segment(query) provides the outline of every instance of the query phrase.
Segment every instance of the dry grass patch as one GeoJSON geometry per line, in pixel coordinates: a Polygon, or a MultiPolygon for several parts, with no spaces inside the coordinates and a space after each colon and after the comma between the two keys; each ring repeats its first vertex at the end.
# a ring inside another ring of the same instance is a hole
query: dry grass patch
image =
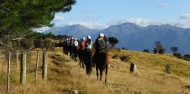
{"type": "MultiPolygon", "coordinates": [[[[60,48],[48,53],[48,81],[43,81],[41,75],[41,69],[39,69],[37,83],[35,83],[34,78],[35,72],[31,71],[27,72],[27,84],[24,88],[18,83],[19,77],[19,73],[15,72],[12,78],[11,87],[11,94],[72,94],[73,90],[78,90],[80,94],[190,94],[190,89],[187,87],[190,83],[189,77],[189,72],[190,66],[189,62],[182,60],[176,58],[171,55],[159,55],[147,53],[131,51],[127,51],[113,50],[109,52],[111,56],[118,55],[118,57],[126,55],[126,56],[130,56],[129,62],[122,61],[118,58],[111,59],[111,65],[108,72],[108,83],[104,83],[104,81],[98,81],[96,75],[95,68],[93,68],[92,75],[91,77],[87,76],[85,70],[78,65],[79,61],[75,62],[71,60],[69,56],[63,55],[61,48],[60,48]],[[133,74],[129,73],[130,62],[134,62],[136,65],[141,75],[133,74]],[[166,64],[170,64],[172,69],[171,74],[166,74],[164,71],[166,64]]],[[[3,68],[7,65],[3,63],[4,64],[0,64],[3,69],[4,73],[0,75],[0,76],[4,76],[0,80],[1,82],[0,87],[1,94],[5,93],[6,83],[4,82],[6,77],[5,74],[6,68],[3,68]]],[[[31,70],[34,70],[35,63],[32,63],[31,66],[31,70]]],[[[32,56],[33,62],[35,62],[35,56],[32,56]]],[[[41,68],[41,59],[39,64],[41,68]]],[[[103,80],[105,75],[103,74],[103,80]]]]}

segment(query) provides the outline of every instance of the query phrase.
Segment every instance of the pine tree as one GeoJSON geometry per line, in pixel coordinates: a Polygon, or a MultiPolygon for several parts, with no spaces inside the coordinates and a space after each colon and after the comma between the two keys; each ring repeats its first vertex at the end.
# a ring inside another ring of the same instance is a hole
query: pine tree
{"type": "MultiPolygon", "coordinates": [[[[74,0],[0,0],[0,40],[2,40],[2,38],[10,39],[11,40],[17,37],[25,36],[28,32],[30,32],[32,28],[36,28],[44,26],[52,26],[54,25],[50,23],[53,19],[56,12],[66,12],[70,11],[72,7],[70,7],[76,3],[76,1],[74,0]]],[[[2,45],[3,43],[4,42],[0,42],[2,45]]]]}

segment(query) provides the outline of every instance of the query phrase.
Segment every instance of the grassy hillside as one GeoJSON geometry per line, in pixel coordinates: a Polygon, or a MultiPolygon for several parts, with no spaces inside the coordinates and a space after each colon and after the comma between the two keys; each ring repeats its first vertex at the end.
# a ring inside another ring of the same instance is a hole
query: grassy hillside
{"type": "MultiPolygon", "coordinates": [[[[27,85],[23,88],[19,83],[19,72],[16,68],[16,64],[13,62],[11,66],[12,68],[11,73],[11,89],[10,93],[13,94],[72,94],[73,90],[78,90],[80,94],[190,94],[190,90],[188,87],[190,84],[190,62],[178,59],[171,55],[160,55],[147,53],[124,50],[121,51],[117,50],[112,50],[109,52],[111,57],[114,56],[118,56],[114,59],[111,59],[111,65],[109,68],[108,79],[108,83],[104,83],[104,81],[100,81],[96,79],[95,68],[93,68],[92,76],[90,77],[85,74],[85,70],[79,67],[78,62],[74,62],[67,56],[63,55],[60,48],[53,52],[49,52],[48,59],[48,81],[46,82],[42,80],[41,73],[41,69],[39,69],[38,76],[38,80],[35,84],[35,73],[34,69],[35,63],[35,51],[32,57],[32,64],[27,64],[27,85]],[[129,73],[130,62],[134,62],[137,66],[137,67],[141,75],[129,73]],[[166,64],[170,64],[172,71],[170,75],[164,72],[166,64]],[[129,56],[128,62],[121,61],[119,57],[124,56],[124,55],[129,56]]],[[[0,68],[1,73],[0,76],[0,93],[4,94],[6,90],[6,63],[1,61],[0,68]]]]}

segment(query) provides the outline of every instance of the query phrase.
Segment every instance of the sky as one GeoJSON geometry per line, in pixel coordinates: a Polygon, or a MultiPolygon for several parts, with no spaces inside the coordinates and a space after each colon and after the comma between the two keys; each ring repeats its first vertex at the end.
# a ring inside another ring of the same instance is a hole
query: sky
{"type": "Polygon", "coordinates": [[[104,29],[110,26],[111,25],[115,25],[124,23],[129,22],[134,23],[141,26],[156,25],[168,24],[184,28],[190,28],[190,0],[76,0],[76,4],[72,6],[72,10],[69,12],[64,13],[60,12],[61,13],[56,13],[55,17],[52,23],[54,23],[54,27],[63,27],[67,25],[72,25],[79,24],[87,27],[93,29],[104,29]]]}

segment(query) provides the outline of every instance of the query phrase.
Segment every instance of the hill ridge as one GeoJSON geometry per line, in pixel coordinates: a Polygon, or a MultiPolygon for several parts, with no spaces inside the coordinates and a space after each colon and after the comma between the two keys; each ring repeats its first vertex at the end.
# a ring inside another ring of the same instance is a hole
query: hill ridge
{"type": "Polygon", "coordinates": [[[93,40],[94,41],[100,32],[105,33],[106,36],[109,37],[116,37],[119,41],[119,42],[116,46],[116,47],[123,48],[123,47],[131,50],[143,51],[145,49],[152,51],[155,46],[155,42],[158,41],[160,41],[165,49],[167,53],[171,53],[170,48],[171,47],[175,46],[179,48],[179,52],[180,52],[183,54],[189,54],[190,52],[190,29],[186,29],[174,26],[168,25],[169,24],[161,25],[153,25],[145,27],[142,27],[132,23],[122,23],[124,24],[114,25],[113,25],[103,30],[91,29],[88,28],[80,25],[76,25],[66,26],[72,28],[70,29],[65,30],[63,26],[60,30],[53,29],[57,27],[55,27],[49,30],[44,32],[45,33],[52,31],[51,32],[56,35],[59,34],[67,35],[76,37],[79,39],[88,35],[91,35],[93,40]]]}

